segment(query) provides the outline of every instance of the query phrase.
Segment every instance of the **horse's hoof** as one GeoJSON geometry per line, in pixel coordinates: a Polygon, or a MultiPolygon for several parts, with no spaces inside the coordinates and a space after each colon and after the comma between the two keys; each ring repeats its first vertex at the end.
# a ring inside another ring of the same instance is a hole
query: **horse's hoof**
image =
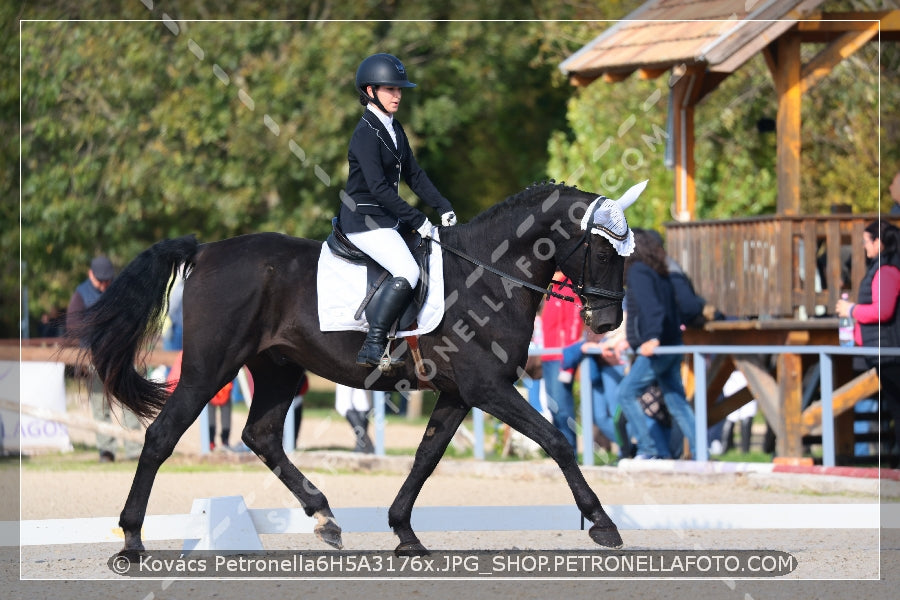
{"type": "Polygon", "coordinates": [[[333,521],[330,520],[318,526],[314,530],[315,535],[322,541],[339,550],[343,548],[341,533],[342,533],[341,528],[333,521]]]}
{"type": "Polygon", "coordinates": [[[595,525],[590,528],[589,534],[592,540],[599,545],[615,549],[621,548],[624,544],[618,530],[614,525],[612,526],[600,527],[595,525]]]}
{"type": "Polygon", "coordinates": [[[399,544],[394,551],[396,556],[426,556],[431,554],[417,539],[416,541],[403,543],[399,544]]]}
{"type": "Polygon", "coordinates": [[[124,548],[117,553],[115,557],[121,557],[125,559],[131,563],[140,563],[140,557],[145,554],[145,550],[142,545],[140,548],[124,548]]]}

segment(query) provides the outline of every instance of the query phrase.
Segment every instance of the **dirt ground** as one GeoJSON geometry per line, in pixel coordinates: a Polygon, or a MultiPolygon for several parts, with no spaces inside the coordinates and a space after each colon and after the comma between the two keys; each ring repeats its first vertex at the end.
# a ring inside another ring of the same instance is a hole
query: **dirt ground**
{"type": "MultiPolygon", "coordinates": [[[[426,579],[333,581],[311,580],[222,581],[208,580],[123,581],[110,571],[106,562],[119,548],[119,544],[24,546],[18,558],[11,549],[0,549],[3,578],[12,584],[3,598],[41,598],[142,599],[211,597],[243,599],[263,593],[302,598],[391,597],[429,598],[454,596],[544,598],[736,598],[891,598],[896,588],[883,579],[893,577],[900,551],[899,530],[823,529],[658,530],[622,530],[628,549],[759,549],[787,551],[798,560],[795,571],[779,581],[733,580],[702,581],[609,579],[537,581],[532,579],[451,581],[426,579]]],[[[881,497],[900,498],[896,484],[812,475],[705,474],[637,473],[611,467],[584,468],[586,479],[605,505],[664,504],[752,504],[873,503],[881,497]]],[[[198,458],[199,432],[196,425],[183,437],[176,454],[156,478],[148,509],[148,515],[188,514],[194,498],[241,495],[249,508],[297,508],[297,501],[256,459],[222,452],[198,458]],[[186,465],[200,462],[204,468],[191,471],[186,465]]],[[[333,419],[305,419],[295,461],[336,507],[389,506],[401,484],[412,458],[396,456],[378,459],[351,454],[352,435],[349,425],[335,414],[333,419]]],[[[415,506],[572,505],[572,495],[556,466],[546,460],[485,464],[474,460],[444,460],[423,490],[415,506]]],[[[21,518],[27,520],[118,516],[130,487],[135,461],[118,465],[93,465],[77,470],[50,470],[25,467],[20,472],[21,518]]],[[[547,550],[597,550],[584,531],[454,531],[451,524],[446,532],[424,532],[419,536],[430,549],[489,550],[536,549],[547,550]]],[[[392,550],[398,541],[392,533],[344,533],[345,550],[392,550]]],[[[327,547],[309,534],[263,536],[267,548],[323,550],[327,547]]],[[[386,447],[415,447],[423,427],[391,424],[385,434],[386,447]]],[[[152,550],[181,549],[181,541],[147,543],[152,550]]],[[[8,509],[0,508],[0,519],[11,519],[8,509]]]]}

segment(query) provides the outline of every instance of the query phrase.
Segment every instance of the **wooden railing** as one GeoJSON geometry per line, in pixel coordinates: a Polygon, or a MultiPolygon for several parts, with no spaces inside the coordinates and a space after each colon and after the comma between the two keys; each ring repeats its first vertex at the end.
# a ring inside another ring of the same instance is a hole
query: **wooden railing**
{"type": "Polygon", "coordinates": [[[862,233],[867,224],[878,218],[877,214],[843,214],[812,216],[772,216],[716,221],[704,221],[666,224],[666,245],[669,255],[677,261],[691,278],[698,293],[715,305],[726,315],[745,318],[809,318],[823,314],[832,315],[834,306],[842,291],[848,292],[852,300],[857,297],[858,287],[866,269],[862,233]],[[842,281],[842,267],[846,278],[842,281]]]}
{"type": "MultiPolygon", "coordinates": [[[[80,359],[80,349],[76,346],[66,345],[64,338],[34,338],[21,340],[11,339],[0,339],[0,360],[9,361],[33,361],[60,362],[70,365],[75,365],[80,359]]],[[[167,351],[160,349],[155,349],[146,356],[145,363],[149,365],[161,365],[172,366],[178,355],[178,351],[167,351]]]]}

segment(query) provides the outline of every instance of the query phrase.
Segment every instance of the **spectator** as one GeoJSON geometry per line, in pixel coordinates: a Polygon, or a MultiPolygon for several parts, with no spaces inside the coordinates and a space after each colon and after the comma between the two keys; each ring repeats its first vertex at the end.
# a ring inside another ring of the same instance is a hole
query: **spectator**
{"type": "MultiPolygon", "coordinates": [[[[835,311],[840,318],[848,316],[854,319],[854,339],[857,346],[900,348],[900,317],[898,313],[898,298],[900,294],[900,229],[884,221],[873,221],[863,230],[863,244],[869,265],[860,285],[857,303],[838,299],[835,311]]],[[[882,408],[893,416],[895,444],[900,444],[900,356],[864,356],[854,361],[854,366],[861,370],[876,367],[881,387],[882,408]]],[[[892,452],[892,461],[896,464],[896,454],[892,452]]]]}
{"type": "Polygon", "coordinates": [[[43,338],[53,338],[65,336],[65,316],[61,310],[53,307],[50,311],[42,314],[38,328],[38,337],[43,338]]]}
{"type": "MultiPolygon", "coordinates": [[[[669,273],[669,277],[673,287],[678,308],[681,315],[681,322],[684,326],[694,328],[702,328],[709,320],[722,320],[726,317],[704,298],[696,293],[693,283],[677,261],[666,253],[666,262],[669,273]]],[[[664,246],[661,235],[655,230],[646,230],[660,246],[664,246]]]]}
{"type": "Polygon", "coordinates": [[[675,346],[682,344],[681,323],[673,286],[668,273],[665,250],[656,237],[644,230],[635,229],[635,251],[626,260],[626,299],[628,310],[626,333],[629,345],[635,350],[635,359],[629,371],[620,384],[618,398],[627,420],[633,426],[637,441],[637,458],[657,458],[665,455],[658,448],[649,431],[639,399],[644,390],[655,380],[662,391],[666,406],[673,419],[689,442],[691,454],[695,456],[694,414],[686,399],[680,369],[682,358],[680,354],[655,354],[656,348],[662,345],[675,346]]]}
{"type": "MultiPolygon", "coordinates": [[[[749,452],[752,432],[752,423],[757,411],[757,401],[754,399],[727,415],[726,419],[709,428],[709,453],[714,456],[723,454],[734,448],[734,441],[735,425],[740,429],[741,452],[745,454],[749,452]]],[[[731,397],[747,387],[746,377],[740,370],[734,370],[724,384],[722,393],[716,402],[721,402],[731,397]]]]}
{"type": "MultiPolygon", "coordinates": [[[[209,447],[211,451],[216,449],[215,439],[216,429],[216,412],[218,407],[220,431],[221,449],[226,450],[232,450],[230,443],[232,393],[234,388],[234,380],[222,387],[209,402],[210,409],[208,414],[209,422],[209,447]]],[[[167,387],[171,393],[177,385],[181,375],[182,353],[180,350],[166,378],[167,387]]]]}
{"type": "MultiPolygon", "coordinates": [[[[592,405],[593,423],[603,437],[610,442],[615,442],[619,448],[619,458],[623,457],[623,452],[629,445],[622,437],[616,427],[616,418],[620,411],[618,399],[618,387],[624,375],[626,363],[625,356],[628,346],[625,336],[625,320],[617,329],[602,335],[588,331],[584,342],[575,344],[564,349],[563,368],[574,368],[582,361],[585,351],[591,359],[589,363],[592,392],[592,405]]],[[[598,444],[605,450],[611,449],[611,444],[598,444]]]]}
{"type": "Polygon", "coordinates": [[[372,394],[371,390],[353,388],[336,383],[335,398],[335,408],[342,416],[346,418],[354,432],[355,442],[354,452],[369,454],[374,453],[374,446],[368,434],[368,414],[372,408],[372,394]]]}
{"type": "MultiPolygon", "coordinates": [[[[66,329],[70,332],[77,333],[81,325],[83,311],[96,303],[107,289],[115,276],[115,269],[107,256],[99,255],[91,261],[87,277],[76,289],[71,297],[66,314],[66,329]]],[[[84,375],[87,380],[92,415],[95,421],[103,423],[112,423],[110,405],[104,394],[103,383],[91,365],[89,372],[84,375]]],[[[116,460],[117,439],[106,434],[96,433],[96,440],[100,462],[112,462],[116,460]]],[[[142,427],[137,417],[129,410],[123,407],[123,424],[129,429],[138,430],[142,427]]],[[[137,459],[141,451],[141,444],[127,440],[124,445],[126,459],[137,459]]]]}
{"type": "MultiPolygon", "coordinates": [[[[549,408],[555,425],[564,435],[575,452],[576,447],[576,428],[573,389],[574,369],[562,369],[562,351],[558,351],[541,355],[543,375],[549,408]]],[[[542,337],[545,348],[561,349],[571,345],[580,339],[582,334],[581,303],[571,302],[550,295],[545,301],[541,316],[542,337]]],[[[561,271],[557,271],[554,276],[552,291],[564,294],[568,280],[561,271]]]]}

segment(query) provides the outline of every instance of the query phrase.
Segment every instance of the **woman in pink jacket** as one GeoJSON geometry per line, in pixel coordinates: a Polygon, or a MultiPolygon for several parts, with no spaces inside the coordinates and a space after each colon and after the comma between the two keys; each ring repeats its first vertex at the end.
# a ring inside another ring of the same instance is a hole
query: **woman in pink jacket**
{"type": "MultiPolygon", "coordinates": [[[[836,306],[838,317],[851,316],[855,322],[855,344],[861,346],[891,348],[900,348],[900,319],[897,301],[900,297],[900,229],[886,221],[874,221],[864,229],[863,242],[867,259],[870,265],[860,285],[857,303],[839,300],[836,306]]],[[[865,368],[877,367],[881,389],[882,409],[890,412],[894,422],[894,445],[900,444],[900,356],[885,356],[863,356],[864,361],[854,361],[854,366],[865,368]]],[[[892,452],[893,459],[896,463],[897,452],[892,452]]]]}

